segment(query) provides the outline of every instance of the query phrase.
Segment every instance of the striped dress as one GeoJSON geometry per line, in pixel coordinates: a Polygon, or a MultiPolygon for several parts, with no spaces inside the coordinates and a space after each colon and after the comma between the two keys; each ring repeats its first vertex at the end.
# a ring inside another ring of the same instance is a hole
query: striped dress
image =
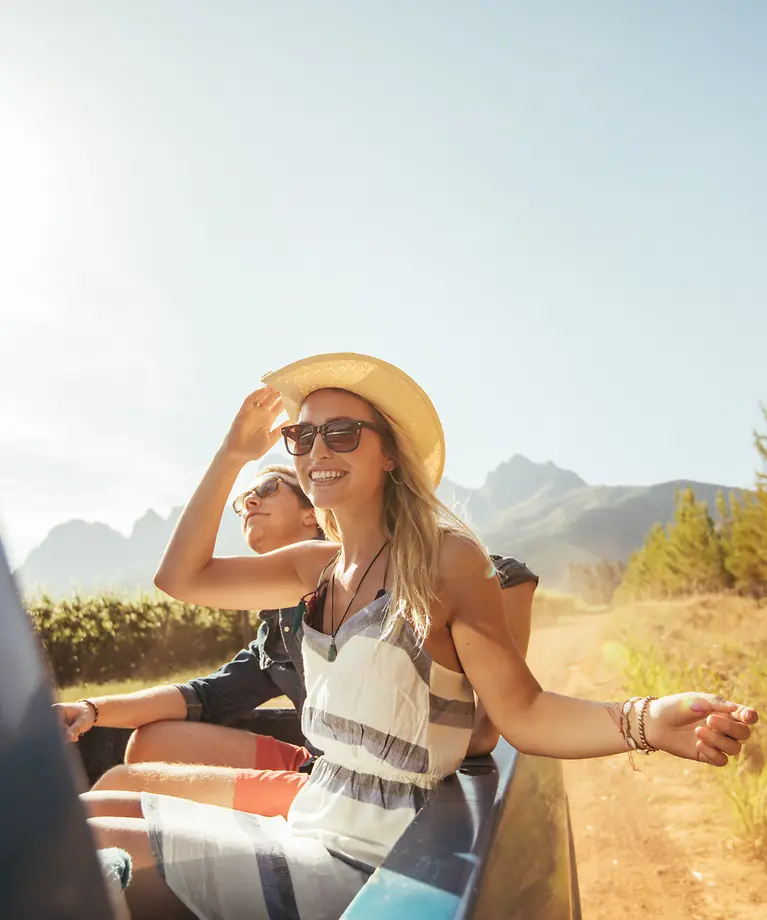
{"type": "Polygon", "coordinates": [[[157,863],[169,886],[199,918],[224,920],[336,920],[447,774],[454,772],[465,755],[473,726],[474,696],[465,676],[438,665],[416,642],[412,627],[402,622],[383,639],[381,629],[390,595],[384,594],[345,621],[336,635],[337,658],[328,661],[329,637],[302,622],[301,631],[307,695],[302,724],[307,739],[324,753],[292,804],[287,818],[265,818],[164,796],[143,794],[143,806],[157,863]]]}

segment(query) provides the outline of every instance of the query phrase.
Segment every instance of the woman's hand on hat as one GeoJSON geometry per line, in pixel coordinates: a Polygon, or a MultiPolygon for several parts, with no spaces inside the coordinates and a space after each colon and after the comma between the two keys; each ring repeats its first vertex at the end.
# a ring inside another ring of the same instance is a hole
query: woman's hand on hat
{"type": "Polygon", "coordinates": [[[664,697],[650,701],[646,719],[646,735],[649,745],[683,758],[704,762],[716,766],[725,766],[730,756],[737,757],[743,744],[751,736],[751,726],[757,723],[758,715],[755,709],[723,699],[711,694],[688,692],[664,697]]]}
{"type": "Polygon", "coordinates": [[[277,390],[271,387],[265,386],[248,395],[234,419],[222,445],[222,451],[231,458],[235,458],[243,464],[249,461],[259,459],[279,442],[281,435],[280,426],[274,426],[283,409],[282,398],[277,390]]]}

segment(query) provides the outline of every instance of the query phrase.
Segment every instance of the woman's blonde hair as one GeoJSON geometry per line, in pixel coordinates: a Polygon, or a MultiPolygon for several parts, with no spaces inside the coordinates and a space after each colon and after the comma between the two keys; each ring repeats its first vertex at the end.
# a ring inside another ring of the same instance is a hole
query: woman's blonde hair
{"type": "MultiPolygon", "coordinates": [[[[459,535],[477,547],[487,559],[488,571],[492,571],[492,564],[483,545],[467,525],[438,498],[423,462],[419,460],[408,435],[379,409],[367,400],[362,400],[369,405],[382,432],[384,450],[396,464],[394,471],[385,478],[382,529],[390,544],[390,565],[393,575],[392,594],[384,630],[385,635],[400,622],[409,620],[421,645],[430,629],[430,609],[437,595],[437,583],[441,540],[444,532],[459,535]]],[[[329,509],[317,509],[317,518],[328,539],[340,541],[341,535],[333,512],[329,509]]]]}

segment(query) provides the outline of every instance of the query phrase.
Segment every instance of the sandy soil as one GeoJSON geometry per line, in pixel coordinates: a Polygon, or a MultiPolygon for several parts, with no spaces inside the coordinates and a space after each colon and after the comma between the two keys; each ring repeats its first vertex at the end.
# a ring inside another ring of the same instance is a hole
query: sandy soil
{"type": "MultiPolygon", "coordinates": [[[[584,920],[615,920],[649,915],[668,920],[767,920],[767,865],[749,858],[737,840],[728,802],[712,775],[713,768],[659,754],[636,760],[641,772],[633,772],[625,756],[565,764],[565,777],[573,823],[584,920]]],[[[534,630],[528,659],[534,672],[545,688],[595,699],[619,699],[619,675],[602,659],[601,643],[609,622],[609,614],[587,614],[562,624],[534,630]]]]}

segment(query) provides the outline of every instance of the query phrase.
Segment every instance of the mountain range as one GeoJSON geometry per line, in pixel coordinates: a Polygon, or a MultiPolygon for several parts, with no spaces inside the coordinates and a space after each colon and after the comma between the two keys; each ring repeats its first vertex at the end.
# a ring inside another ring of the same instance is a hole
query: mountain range
{"type": "MultiPolygon", "coordinates": [[[[439,497],[468,521],[492,552],[519,557],[541,575],[543,587],[567,589],[570,563],[590,563],[602,558],[626,561],[654,523],[670,521],[673,516],[675,492],[691,485],[698,499],[706,501],[714,515],[717,491],[739,492],[724,486],[681,480],[646,486],[591,486],[575,473],[550,463],[537,463],[517,454],[490,473],[482,487],[472,490],[444,479],[439,488],[439,497]]],[[[84,594],[105,590],[152,590],[152,575],[181,512],[179,506],[166,519],[150,509],[136,521],[128,538],[105,524],[72,520],[54,527],[39,546],[32,551],[16,573],[23,591],[28,594],[44,591],[54,598],[77,590],[84,594]]],[[[243,549],[238,519],[230,512],[224,515],[216,546],[218,555],[239,554],[243,549]]]]}

